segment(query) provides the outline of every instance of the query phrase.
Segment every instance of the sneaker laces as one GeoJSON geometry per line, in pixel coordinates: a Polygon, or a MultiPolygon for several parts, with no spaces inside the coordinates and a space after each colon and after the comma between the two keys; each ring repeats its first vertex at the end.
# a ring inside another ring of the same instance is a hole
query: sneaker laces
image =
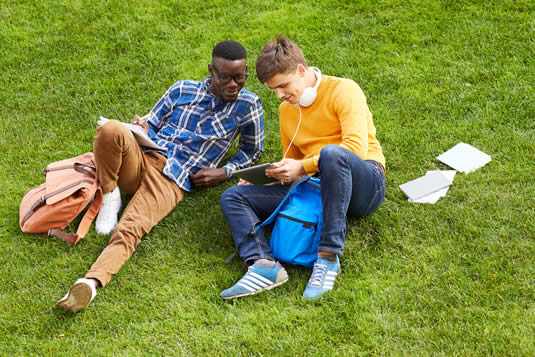
{"type": "Polygon", "coordinates": [[[314,269],[311,278],[311,283],[309,283],[313,286],[321,286],[321,283],[326,272],[327,266],[324,264],[317,263],[314,265],[314,269]]]}
{"type": "Polygon", "coordinates": [[[247,272],[240,280],[241,281],[246,278],[246,277],[250,272],[254,270],[253,266],[251,266],[253,265],[249,266],[247,272]]]}

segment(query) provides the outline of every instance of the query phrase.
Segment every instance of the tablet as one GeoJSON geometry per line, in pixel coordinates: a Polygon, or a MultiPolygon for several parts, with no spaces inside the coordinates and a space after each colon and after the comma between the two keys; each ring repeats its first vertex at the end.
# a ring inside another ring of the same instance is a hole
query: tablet
{"type": "Polygon", "coordinates": [[[259,165],[231,172],[232,175],[247,181],[253,184],[261,185],[278,181],[277,179],[271,177],[265,176],[265,169],[271,166],[271,162],[259,165]]]}

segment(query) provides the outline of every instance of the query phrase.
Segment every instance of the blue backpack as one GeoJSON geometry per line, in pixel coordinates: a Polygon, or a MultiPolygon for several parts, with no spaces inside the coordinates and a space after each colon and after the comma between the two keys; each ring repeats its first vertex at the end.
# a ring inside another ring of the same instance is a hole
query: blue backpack
{"type": "Polygon", "coordinates": [[[270,245],[274,258],[282,262],[312,268],[314,263],[317,259],[320,236],[322,228],[322,205],[320,193],[320,179],[306,176],[294,182],[287,194],[272,214],[262,223],[255,230],[274,222],[270,240],[270,245]]]}

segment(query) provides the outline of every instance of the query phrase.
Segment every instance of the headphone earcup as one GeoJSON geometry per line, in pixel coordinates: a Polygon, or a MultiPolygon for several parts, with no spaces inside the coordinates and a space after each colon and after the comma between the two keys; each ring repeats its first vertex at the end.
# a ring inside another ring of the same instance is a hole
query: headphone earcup
{"type": "Polygon", "coordinates": [[[302,94],[299,100],[299,104],[304,107],[308,107],[312,105],[316,99],[317,95],[317,91],[320,83],[322,79],[322,75],[320,70],[318,68],[314,67],[310,67],[314,72],[315,74],[317,79],[314,87],[308,87],[304,89],[302,94]]]}
{"type": "Polygon", "coordinates": [[[316,92],[315,88],[309,87],[308,87],[304,89],[299,101],[299,104],[304,107],[308,107],[312,105],[314,102],[316,98],[316,92]]]}

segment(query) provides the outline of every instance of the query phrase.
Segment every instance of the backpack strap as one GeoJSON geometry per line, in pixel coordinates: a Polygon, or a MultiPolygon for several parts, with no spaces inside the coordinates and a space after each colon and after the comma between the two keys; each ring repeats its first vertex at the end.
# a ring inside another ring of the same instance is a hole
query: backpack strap
{"type": "Polygon", "coordinates": [[[68,243],[72,245],[76,245],[81,239],[85,237],[92,223],[99,211],[101,207],[103,198],[103,194],[102,189],[100,184],[98,184],[97,191],[93,202],[89,208],[84,215],[79,225],[76,233],[67,233],[57,229],[50,229],[48,232],[48,236],[53,236],[64,240],[68,243]]]}
{"type": "Polygon", "coordinates": [[[94,200],[92,204],[86,212],[81,221],[78,227],[77,231],[78,239],[74,244],[78,243],[79,240],[85,237],[93,221],[97,215],[101,207],[103,200],[103,191],[99,182],[97,189],[96,195],[94,200]]]}
{"type": "Polygon", "coordinates": [[[50,229],[48,232],[48,236],[52,237],[56,237],[64,240],[71,245],[75,245],[79,240],[78,235],[75,233],[67,233],[57,229],[50,229]]]}
{"type": "Polygon", "coordinates": [[[75,162],[75,163],[68,165],[59,166],[53,167],[47,167],[42,170],[43,175],[45,176],[49,172],[59,171],[63,170],[72,169],[76,171],[87,175],[93,178],[97,176],[92,172],[96,172],[96,168],[94,164],[92,162],[86,163],[79,162],[75,162]],[[92,171],[87,170],[87,169],[91,169],[92,171]]]}
{"type": "Polygon", "coordinates": [[[226,258],[224,262],[225,264],[229,264],[232,260],[237,254],[238,252],[236,248],[233,253],[226,258]]]}
{"type": "Polygon", "coordinates": [[[311,178],[310,176],[304,176],[294,181],[290,187],[286,195],[282,200],[275,210],[272,213],[265,221],[255,227],[254,233],[255,233],[261,228],[273,222],[276,217],[278,213],[287,202],[292,194],[293,194],[295,188],[300,184],[308,182],[311,178]]]}
{"type": "Polygon", "coordinates": [[[306,181],[306,185],[307,184],[317,189],[318,190],[320,190],[320,186],[318,182],[316,181],[319,179],[311,178],[310,180],[306,181]],[[316,180],[314,183],[313,180],[316,180]]]}

